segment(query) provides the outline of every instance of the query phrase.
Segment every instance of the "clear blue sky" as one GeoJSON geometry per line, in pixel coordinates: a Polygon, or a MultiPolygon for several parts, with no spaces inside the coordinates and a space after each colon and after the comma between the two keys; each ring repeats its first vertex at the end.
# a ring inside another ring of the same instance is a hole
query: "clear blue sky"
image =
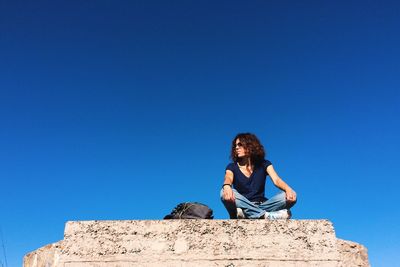
{"type": "MultiPolygon", "coordinates": [[[[293,211],[294,219],[328,219],[333,222],[338,237],[364,244],[368,248],[371,266],[393,266],[400,262],[400,241],[398,198],[399,179],[400,27],[400,4],[395,1],[172,1],[0,1],[0,223],[9,266],[21,266],[23,255],[40,247],[62,239],[65,222],[71,220],[107,220],[160,219],[181,201],[199,201],[211,206],[218,220],[228,217],[219,199],[219,191],[229,159],[230,141],[239,132],[253,132],[260,138],[278,174],[297,191],[299,200],[293,211]]],[[[278,192],[268,181],[267,197],[278,192]]],[[[4,253],[0,251],[0,261],[5,264],[4,253]]]]}

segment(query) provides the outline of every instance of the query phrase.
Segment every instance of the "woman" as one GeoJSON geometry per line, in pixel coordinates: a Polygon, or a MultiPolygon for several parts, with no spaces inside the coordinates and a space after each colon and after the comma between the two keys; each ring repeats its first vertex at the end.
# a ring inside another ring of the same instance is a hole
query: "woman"
{"type": "Polygon", "coordinates": [[[297,199],[296,192],[280,178],[274,169],[270,161],[265,159],[265,152],[263,146],[255,135],[250,133],[240,133],[232,140],[231,158],[234,162],[227,165],[224,181],[221,191],[221,199],[229,214],[231,219],[240,218],[261,219],[289,219],[291,216],[290,208],[296,203],[297,199]],[[268,200],[265,196],[265,184],[267,175],[269,175],[275,186],[284,191],[268,200]]]}

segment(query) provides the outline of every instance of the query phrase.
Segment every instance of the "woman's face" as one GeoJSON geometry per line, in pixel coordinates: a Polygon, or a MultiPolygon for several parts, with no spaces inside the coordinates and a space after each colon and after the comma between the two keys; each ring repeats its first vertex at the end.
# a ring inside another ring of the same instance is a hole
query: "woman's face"
{"type": "Polygon", "coordinates": [[[239,157],[244,157],[246,155],[246,151],[243,145],[238,138],[237,140],[236,138],[235,145],[236,143],[235,150],[235,151],[238,157],[241,158],[239,157]]]}

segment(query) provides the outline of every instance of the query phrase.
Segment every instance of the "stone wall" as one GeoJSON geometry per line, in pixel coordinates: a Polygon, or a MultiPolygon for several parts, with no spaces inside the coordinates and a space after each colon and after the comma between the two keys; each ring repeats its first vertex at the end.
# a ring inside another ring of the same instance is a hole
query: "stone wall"
{"type": "Polygon", "coordinates": [[[120,266],[231,266],[277,266],[281,267],[320,266],[326,267],[341,266],[369,266],[366,249],[361,245],[351,242],[337,239],[331,222],[324,220],[278,220],[274,221],[258,220],[165,220],[159,221],[144,220],[140,221],[87,221],[67,222],[64,235],[64,240],[46,246],[26,255],[24,259],[24,267],[52,266],[73,267],[78,266],[87,267],[120,266]]]}

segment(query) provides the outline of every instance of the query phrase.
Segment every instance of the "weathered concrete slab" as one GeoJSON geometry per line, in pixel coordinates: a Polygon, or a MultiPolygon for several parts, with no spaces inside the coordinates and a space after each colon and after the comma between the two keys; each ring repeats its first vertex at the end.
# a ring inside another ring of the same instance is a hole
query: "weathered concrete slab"
{"type": "Polygon", "coordinates": [[[132,266],[272,266],[288,267],[309,266],[321,266],[325,267],[342,266],[369,266],[366,250],[361,245],[337,239],[331,222],[324,220],[279,220],[275,221],[257,220],[173,220],[151,221],[88,221],[68,222],[65,227],[64,240],[41,248],[25,256],[24,261],[24,267],[51,266],[73,267],[132,266]]]}

